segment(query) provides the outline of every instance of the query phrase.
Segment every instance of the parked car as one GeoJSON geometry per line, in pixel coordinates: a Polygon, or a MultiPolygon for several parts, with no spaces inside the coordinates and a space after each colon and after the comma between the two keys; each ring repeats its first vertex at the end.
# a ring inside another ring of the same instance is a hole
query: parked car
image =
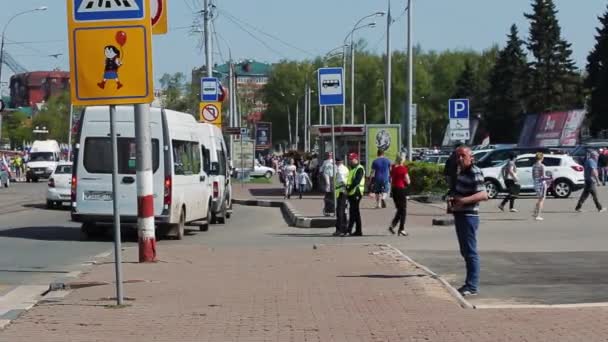
{"type": "Polygon", "coordinates": [[[490,152],[494,150],[495,149],[479,149],[477,150],[473,150],[473,154],[474,160],[481,160],[486,155],[490,152]]]}
{"type": "MultiPolygon", "coordinates": [[[[582,189],[584,186],[584,178],[583,167],[577,163],[571,156],[565,155],[546,155],[543,161],[547,172],[551,174],[552,182],[548,192],[557,198],[566,198],[570,196],[572,192],[582,189]]],[[[515,163],[521,187],[521,193],[534,192],[534,185],[532,175],[532,167],[536,160],[535,154],[525,154],[516,158],[515,163]]],[[[487,192],[490,198],[496,198],[499,193],[507,191],[502,174],[502,170],[506,162],[500,163],[502,164],[487,168],[482,168],[487,192]]]]}
{"type": "MultiPolygon", "coordinates": [[[[203,153],[201,146],[206,137],[205,133],[198,129],[199,124],[192,115],[165,109],[150,108],[150,120],[154,201],[154,220],[157,228],[163,233],[170,233],[178,239],[183,239],[186,225],[196,226],[201,230],[207,230],[211,220],[211,209],[212,198],[210,178],[203,166],[209,159],[208,155],[203,153]]],[[[82,223],[82,233],[86,235],[99,233],[113,222],[112,187],[112,146],[109,134],[109,110],[107,106],[86,107],[81,116],[79,131],[79,139],[76,144],[71,197],[72,203],[72,220],[82,223]]],[[[136,185],[136,150],[133,106],[117,106],[118,121],[116,125],[117,134],[118,170],[118,186],[121,221],[125,226],[134,227],[138,220],[138,213],[136,185]]]]}
{"type": "Polygon", "coordinates": [[[569,153],[579,164],[583,165],[585,160],[588,156],[591,151],[598,151],[601,149],[608,149],[608,142],[589,142],[591,143],[582,144],[577,146],[569,153]]]}
{"type": "Polygon", "coordinates": [[[441,165],[445,165],[446,162],[449,157],[449,155],[428,155],[430,156],[426,156],[421,160],[424,162],[436,164],[441,165]]]}
{"type": "MultiPolygon", "coordinates": [[[[268,179],[272,178],[276,171],[272,168],[261,165],[256,159],[254,166],[254,170],[250,174],[251,177],[264,177],[268,179]]],[[[235,168],[234,170],[235,174],[239,172],[240,172],[240,168],[235,168]]]]}
{"type": "Polygon", "coordinates": [[[501,164],[508,159],[511,154],[515,154],[517,156],[524,154],[541,152],[547,155],[552,154],[559,154],[558,151],[551,148],[545,147],[515,147],[511,148],[505,148],[495,149],[487,153],[486,155],[479,159],[476,159],[476,165],[480,168],[487,168],[496,166],[501,164]]]}
{"type": "Polygon", "coordinates": [[[49,178],[46,199],[46,208],[51,209],[62,206],[65,203],[69,204],[71,201],[72,162],[60,162],[49,178]]]}

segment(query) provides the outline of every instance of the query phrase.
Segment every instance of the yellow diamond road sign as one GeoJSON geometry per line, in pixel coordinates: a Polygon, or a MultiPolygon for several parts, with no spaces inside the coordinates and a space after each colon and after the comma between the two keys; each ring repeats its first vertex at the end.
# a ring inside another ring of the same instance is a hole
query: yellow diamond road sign
{"type": "Polygon", "coordinates": [[[105,105],[151,103],[154,97],[151,39],[152,31],[150,0],[67,0],[70,61],[72,103],[76,105],[105,105]]]}

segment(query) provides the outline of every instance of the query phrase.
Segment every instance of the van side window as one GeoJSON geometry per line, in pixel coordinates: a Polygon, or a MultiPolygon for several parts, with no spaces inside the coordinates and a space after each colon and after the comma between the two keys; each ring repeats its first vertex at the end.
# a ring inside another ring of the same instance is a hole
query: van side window
{"type": "Polygon", "coordinates": [[[218,175],[226,175],[226,157],[224,152],[223,149],[221,149],[217,151],[218,155],[219,168],[218,169],[218,175]]]}
{"type": "Polygon", "coordinates": [[[174,171],[175,175],[188,175],[199,174],[201,169],[201,162],[199,144],[195,142],[185,141],[173,140],[172,145],[173,145],[173,149],[174,171]]]}
{"type": "Polygon", "coordinates": [[[201,145],[201,150],[203,158],[202,162],[203,166],[203,169],[205,173],[210,174],[211,172],[211,167],[210,150],[208,149],[203,145],[201,145]]]}

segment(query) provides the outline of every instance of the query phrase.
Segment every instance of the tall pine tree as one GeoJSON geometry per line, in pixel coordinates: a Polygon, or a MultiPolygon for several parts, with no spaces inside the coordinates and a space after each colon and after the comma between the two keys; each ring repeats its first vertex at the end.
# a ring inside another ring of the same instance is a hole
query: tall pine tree
{"type": "Polygon", "coordinates": [[[608,98],[608,9],[603,17],[599,17],[601,26],[597,29],[596,43],[593,49],[590,53],[587,59],[588,63],[586,68],[587,72],[587,76],[585,80],[585,85],[590,91],[590,96],[587,103],[589,112],[588,117],[590,120],[592,133],[595,135],[602,130],[608,129],[608,101],[605,100],[608,98]]]}
{"type": "Polygon", "coordinates": [[[485,107],[485,120],[490,136],[492,142],[501,143],[511,143],[517,140],[518,130],[517,130],[524,107],[523,99],[527,68],[526,56],[522,47],[524,43],[519,37],[516,25],[512,25],[508,37],[508,41],[505,47],[500,51],[495,65],[490,74],[490,87],[487,94],[487,103],[485,107]]]}
{"type": "Polygon", "coordinates": [[[524,15],[530,22],[530,32],[528,46],[533,58],[530,64],[530,81],[528,85],[528,111],[537,113],[554,110],[572,109],[580,106],[581,94],[580,76],[577,72],[572,57],[571,45],[561,37],[561,29],[556,16],[557,10],[553,0],[533,0],[533,13],[524,15]]]}

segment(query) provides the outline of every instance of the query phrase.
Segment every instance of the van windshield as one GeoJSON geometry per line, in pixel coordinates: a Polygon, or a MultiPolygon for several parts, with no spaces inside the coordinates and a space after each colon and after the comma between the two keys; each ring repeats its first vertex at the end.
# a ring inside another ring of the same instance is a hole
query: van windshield
{"type": "MultiPolygon", "coordinates": [[[[86,138],[85,143],[83,161],[84,167],[88,173],[112,174],[112,156],[111,141],[109,137],[95,137],[93,138],[86,138]]],[[[118,146],[117,145],[118,158],[118,174],[136,174],[136,144],[134,138],[117,138],[118,146]]],[[[158,139],[152,139],[152,148],[153,172],[157,171],[159,167],[159,143],[158,139]]]]}
{"type": "Polygon", "coordinates": [[[42,162],[49,161],[47,162],[57,161],[55,156],[54,153],[50,152],[35,152],[30,154],[29,162],[42,162]]]}

